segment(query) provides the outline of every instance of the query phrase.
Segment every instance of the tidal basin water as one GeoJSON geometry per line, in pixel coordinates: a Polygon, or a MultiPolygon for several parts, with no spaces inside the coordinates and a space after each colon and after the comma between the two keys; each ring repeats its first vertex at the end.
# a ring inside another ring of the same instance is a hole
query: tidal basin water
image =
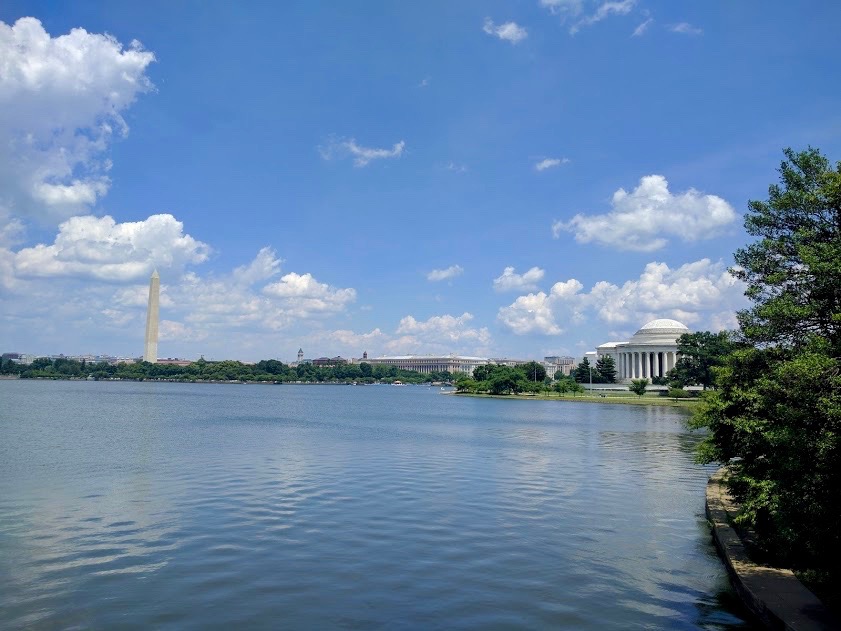
{"type": "Polygon", "coordinates": [[[0,381],[0,628],[318,628],[528,628],[536,629],[745,628],[703,516],[704,486],[711,470],[692,463],[697,437],[685,430],[686,411],[674,408],[465,398],[442,395],[439,388],[379,386],[264,386],[144,383],[0,381]]]}

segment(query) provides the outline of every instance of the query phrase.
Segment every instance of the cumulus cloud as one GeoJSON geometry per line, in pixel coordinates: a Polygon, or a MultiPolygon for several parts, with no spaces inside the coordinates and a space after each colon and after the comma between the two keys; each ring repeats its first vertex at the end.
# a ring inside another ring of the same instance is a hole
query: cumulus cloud
{"type": "Polygon", "coordinates": [[[694,26],[686,22],[682,22],[673,24],[668,27],[671,32],[688,35],[700,35],[704,32],[702,29],[694,26]]]}
{"type": "Polygon", "coordinates": [[[654,21],[654,18],[649,18],[644,21],[638,25],[631,35],[634,37],[639,37],[643,35],[654,21]]]}
{"type": "Polygon", "coordinates": [[[485,33],[511,43],[516,44],[527,38],[528,34],[526,29],[518,25],[512,21],[497,25],[489,18],[486,18],[483,25],[483,30],[485,33]]]}
{"type": "Polygon", "coordinates": [[[315,314],[335,313],[344,310],[348,305],[356,300],[356,291],[352,288],[335,288],[325,283],[318,282],[310,273],[298,274],[293,272],[283,276],[279,281],[265,286],[262,291],[266,295],[272,298],[280,299],[282,307],[286,313],[299,317],[308,317],[315,314]]]}
{"type": "Polygon", "coordinates": [[[583,286],[577,279],[556,283],[548,294],[541,292],[520,296],[510,305],[499,310],[498,318],[502,324],[516,334],[536,333],[550,335],[562,333],[562,324],[569,322],[578,323],[594,316],[607,324],[637,326],[657,317],[670,317],[691,325],[703,325],[716,328],[723,323],[732,323],[735,311],[746,306],[743,283],[731,276],[722,262],[712,262],[707,258],[672,269],[666,263],[654,262],[647,264],[639,278],[618,285],[605,281],[598,282],[587,292],[582,292],[583,286]]]}
{"type": "Polygon", "coordinates": [[[570,29],[570,34],[574,34],[579,31],[581,27],[591,26],[613,15],[628,15],[636,4],[636,0],[614,0],[601,3],[595,11],[590,15],[584,17],[576,22],[570,29]]]}
{"type": "Polygon", "coordinates": [[[51,37],[36,18],[26,17],[10,25],[0,22],[0,181],[0,221],[8,221],[10,217],[33,218],[46,222],[57,221],[88,211],[109,188],[107,151],[114,136],[126,135],[128,128],[121,114],[142,94],[154,88],[145,73],[155,58],[136,41],[125,48],[113,36],[89,33],[79,27],[65,35],[51,37]]]}
{"type": "Polygon", "coordinates": [[[453,265],[444,269],[434,269],[427,274],[427,280],[434,282],[451,279],[463,274],[464,270],[460,265],[453,265]]]}
{"type": "Polygon", "coordinates": [[[444,315],[431,317],[424,321],[418,321],[411,314],[401,319],[396,331],[397,337],[385,344],[389,351],[403,353],[421,350],[425,352],[452,352],[467,348],[475,349],[486,346],[492,339],[487,327],[475,328],[468,326],[474,316],[466,311],[460,316],[444,315]]]}
{"type": "Polygon", "coordinates": [[[521,274],[517,274],[514,267],[510,266],[505,268],[502,274],[493,281],[493,287],[497,292],[518,291],[532,291],[537,289],[537,284],[544,276],[544,270],[536,266],[521,274]]]}
{"type": "Polygon", "coordinates": [[[559,166],[564,164],[568,164],[570,160],[566,158],[546,158],[536,163],[534,167],[536,171],[541,172],[551,168],[559,166]]]}
{"type": "Polygon", "coordinates": [[[358,144],[355,139],[330,138],[328,142],[319,148],[320,153],[323,159],[328,160],[335,158],[353,157],[354,166],[363,167],[375,160],[399,158],[402,154],[406,143],[402,140],[394,144],[391,149],[365,147],[358,144]]]}
{"type": "Polygon", "coordinates": [[[553,234],[557,238],[563,230],[574,233],[576,240],[582,243],[594,242],[618,249],[640,251],[652,251],[664,247],[668,242],[668,237],[677,237],[687,242],[714,237],[738,217],[732,206],[721,197],[701,193],[694,189],[678,194],[670,193],[666,178],[660,175],[642,177],[638,186],[630,194],[621,188],[614,193],[612,199],[612,211],[602,215],[588,215],[578,214],[567,222],[554,222],[553,234]]]}
{"type": "Polygon", "coordinates": [[[142,221],[118,223],[111,217],[78,216],[61,223],[53,245],[40,244],[18,251],[14,257],[15,273],[21,277],[69,277],[86,278],[112,282],[132,281],[148,276],[156,266],[173,270],[178,269],[189,263],[201,263],[208,258],[210,247],[183,232],[183,224],[170,214],[157,214],[142,221]]]}

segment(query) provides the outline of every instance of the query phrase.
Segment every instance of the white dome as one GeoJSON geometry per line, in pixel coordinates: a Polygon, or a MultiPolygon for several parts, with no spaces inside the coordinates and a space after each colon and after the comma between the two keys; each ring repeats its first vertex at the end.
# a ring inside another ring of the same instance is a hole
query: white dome
{"type": "Polygon", "coordinates": [[[689,330],[685,325],[675,320],[669,319],[657,319],[649,322],[642,327],[638,332],[640,332],[654,329],[661,330],[671,330],[684,332],[688,332],[689,330]]]}
{"type": "Polygon", "coordinates": [[[674,344],[681,335],[690,331],[683,323],[670,319],[656,319],[647,323],[636,332],[629,342],[632,344],[652,344],[656,345],[669,344],[674,344]]]}

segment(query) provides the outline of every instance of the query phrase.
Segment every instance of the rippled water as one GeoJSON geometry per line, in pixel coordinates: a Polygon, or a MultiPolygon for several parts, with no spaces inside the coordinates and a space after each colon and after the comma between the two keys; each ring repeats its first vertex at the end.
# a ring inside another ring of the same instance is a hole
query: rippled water
{"type": "Polygon", "coordinates": [[[0,627],[275,628],[731,628],[744,626],[703,518],[703,490],[709,471],[691,462],[696,437],[685,432],[683,410],[651,407],[459,398],[426,387],[258,386],[131,383],[1,381],[0,386],[0,627]]]}

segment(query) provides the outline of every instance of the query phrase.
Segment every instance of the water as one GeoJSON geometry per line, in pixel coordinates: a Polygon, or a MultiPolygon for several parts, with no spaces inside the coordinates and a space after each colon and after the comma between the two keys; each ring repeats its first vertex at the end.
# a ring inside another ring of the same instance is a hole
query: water
{"type": "Polygon", "coordinates": [[[672,408],[463,398],[443,395],[436,387],[263,386],[132,383],[0,381],[0,628],[42,628],[536,628],[605,629],[658,628],[743,628],[742,619],[703,519],[703,490],[709,470],[691,462],[697,437],[684,430],[685,411],[672,408]]]}

